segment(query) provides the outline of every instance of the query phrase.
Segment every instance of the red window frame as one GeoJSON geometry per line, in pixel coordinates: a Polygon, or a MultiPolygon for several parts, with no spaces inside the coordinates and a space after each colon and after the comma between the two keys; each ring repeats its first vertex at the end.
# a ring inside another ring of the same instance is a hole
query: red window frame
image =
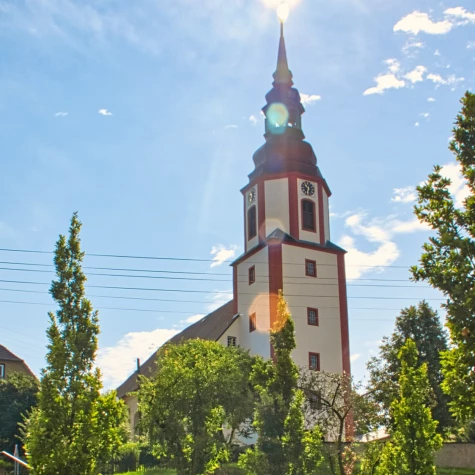
{"type": "Polygon", "coordinates": [[[316,278],[317,276],[317,265],[315,260],[311,260],[307,259],[305,261],[305,275],[307,276],[316,278]],[[313,264],[315,273],[314,274],[310,274],[308,271],[308,266],[309,264],[313,264]]]}
{"type": "Polygon", "coordinates": [[[307,308],[307,321],[308,325],[315,326],[319,326],[319,314],[318,309],[314,308],[307,308]],[[311,323],[310,316],[310,312],[311,312],[314,311],[316,316],[316,321],[315,323],[311,323]]]}
{"type": "Polygon", "coordinates": [[[256,279],[255,266],[250,266],[252,267],[249,267],[248,271],[249,285],[251,285],[256,282],[255,281],[256,279]]]}
{"type": "Polygon", "coordinates": [[[257,313],[252,313],[254,314],[249,315],[249,331],[250,333],[256,330],[257,329],[256,314],[257,313]]]}
{"type": "Polygon", "coordinates": [[[308,360],[309,364],[309,366],[308,364],[310,370],[320,371],[320,353],[310,352],[309,353],[308,360]],[[317,367],[312,367],[311,362],[312,355],[317,357],[317,367]]]}
{"type": "Polygon", "coordinates": [[[255,205],[253,205],[248,209],[247,214],[248,236],[248,240],[250,240],[257,236],[257,209],[255,205]]]}
{"type": "Polygon", "coordinates": [[[301,212],[302,226],[302,230],[310,232],[316,232],[316,204],[313,200],[307,199],[302,199],[301,202],[301,212]],[[304,207],[305,203],[308,203],[312,205],[312,222],[313,226],[309,227],[305,226],[305,221],[304,216],[307,212],[304,213],[304,207]]]}

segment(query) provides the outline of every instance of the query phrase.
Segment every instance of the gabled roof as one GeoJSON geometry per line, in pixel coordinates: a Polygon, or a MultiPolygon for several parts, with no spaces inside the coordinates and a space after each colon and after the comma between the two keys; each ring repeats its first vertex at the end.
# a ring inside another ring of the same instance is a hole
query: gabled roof
{"type": "MultiPolygon", "coordinates": [[[[199,339],[217,341],[239,316],[233,313],[233,301],[229,302],[185,329],[180,333],[171,338],[167,343],[177,344],[185,340],[194,339],[199,339]]],[[[137,381],[138,372],[136,371],[123,383],[117,389],[117,397],[123,397],[138,388],[137,381]]],[[[150,376],[155,371],[156,365],[156,352],[154,352],[146,362],[140,366],[140,375],[150,376]]]]}
{"type": "Polygon", "coordinates": [[[3,361],[7,361],[22,362],[23,360],[18,357],[5,347],[2,345],[0,345],[0,361],[5,360],[3,361]]]}

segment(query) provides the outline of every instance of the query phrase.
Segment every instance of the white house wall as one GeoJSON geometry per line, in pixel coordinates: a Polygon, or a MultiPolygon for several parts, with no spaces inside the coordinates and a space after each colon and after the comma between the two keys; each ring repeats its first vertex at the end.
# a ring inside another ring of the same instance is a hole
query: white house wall
{"type": "Polygon", "coordinates": [[[265,203],[266,231],[265,235],[269,236],[275,229],[279,228],[286,233],[290,233],[289,216],[289,187],[287,178],[283,178],[281,179],[269,180],[265,182],[265,203]]]}

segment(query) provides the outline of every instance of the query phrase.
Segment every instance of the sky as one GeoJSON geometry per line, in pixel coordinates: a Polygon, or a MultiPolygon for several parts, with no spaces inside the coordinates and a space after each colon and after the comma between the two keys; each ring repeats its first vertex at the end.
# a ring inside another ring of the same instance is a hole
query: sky
{"type": "MultiPolygon", "coordinates": [[[[132,2],[112,0],[0,0],[0,249],[0,263],[0,342],[26,361],[37,375],[44,365],[48,312],[56,308],[47,290],[53,277],[52,252],[59,233],[67,233],[70,217],[77,210],[83,223],[82,240],[88,295],[100,313],[99,363],[107,389],[117,386],[134,370],[137,358],[146,359],[163,341],[231,298],[231,270],[227,262],[243,252],[242,188],[253,168],[252,153],[263,144],[264,123],[260,110],[271,85],[276,62],[279,28],[275,12],[280,0],[143,0],[132,2]],[[138,259],[129,256],[156,257],[167,259],[138,259]],[[130,257],[100,257],[93,254],[130,257]]],[[[474,87],[475,7],[469,0],[440,1],[418,0],[291,0],[291,13],[285,27],[289,65],[304,102],[303,130],[316,153],[319,166],[333,193],[331,203],[331,240],[346,249],[352,369],[356,379],[365,379],[365,362],[376,353],[382,337],[391,333],[399,310],[424,298],[438,310],[443,297],[425,284],[411,283],[408,267],[417,263],[423,242],[431,235],[414,217],[415,186],[424,181],[435,164],[443,165],[444,174],[453,180],[452,191],[459,204],[467,192],[448,147],[461,96],[474,87]]]]}

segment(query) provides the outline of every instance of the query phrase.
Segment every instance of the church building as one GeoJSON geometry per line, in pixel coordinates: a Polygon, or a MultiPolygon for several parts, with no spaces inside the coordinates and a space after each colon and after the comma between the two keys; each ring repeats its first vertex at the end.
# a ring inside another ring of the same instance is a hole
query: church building
{"type": "MultiPolygon", "coordinates": [[[[266,104],[262,110],[265,116],[265,143],[253,155],[254,169],[249,176],[249,183],[242,188],[244,223],[244,253],[232,263],[233,273],[233,300],[216,310],[171,339],[172,343],[194,338],[213,340],[229,346],[240,346],[266,358],[271,358],[270,330],[276,317],[278,292],[282,290],[295,324],[296,347],[292,356],[297,365],[328,372],[350,374],[350,361],[348,315],[344,256],[345,251],[331,242],[329,212],[330,188],[320,172],[312,146],[306,142],[302,127],[302,117],[304,110],[299,92],[293,85],[293,77],[288,64],[282,23],[276,70],[272,88],[266,96],[266,104]]],[[[124,399],[129,407],[132,428],[137,420],[137,399],[128,393],[136,390],[138,374],[153,375],[156,357],[155,353],[117,389],[118,396],[124,399]]]]}

